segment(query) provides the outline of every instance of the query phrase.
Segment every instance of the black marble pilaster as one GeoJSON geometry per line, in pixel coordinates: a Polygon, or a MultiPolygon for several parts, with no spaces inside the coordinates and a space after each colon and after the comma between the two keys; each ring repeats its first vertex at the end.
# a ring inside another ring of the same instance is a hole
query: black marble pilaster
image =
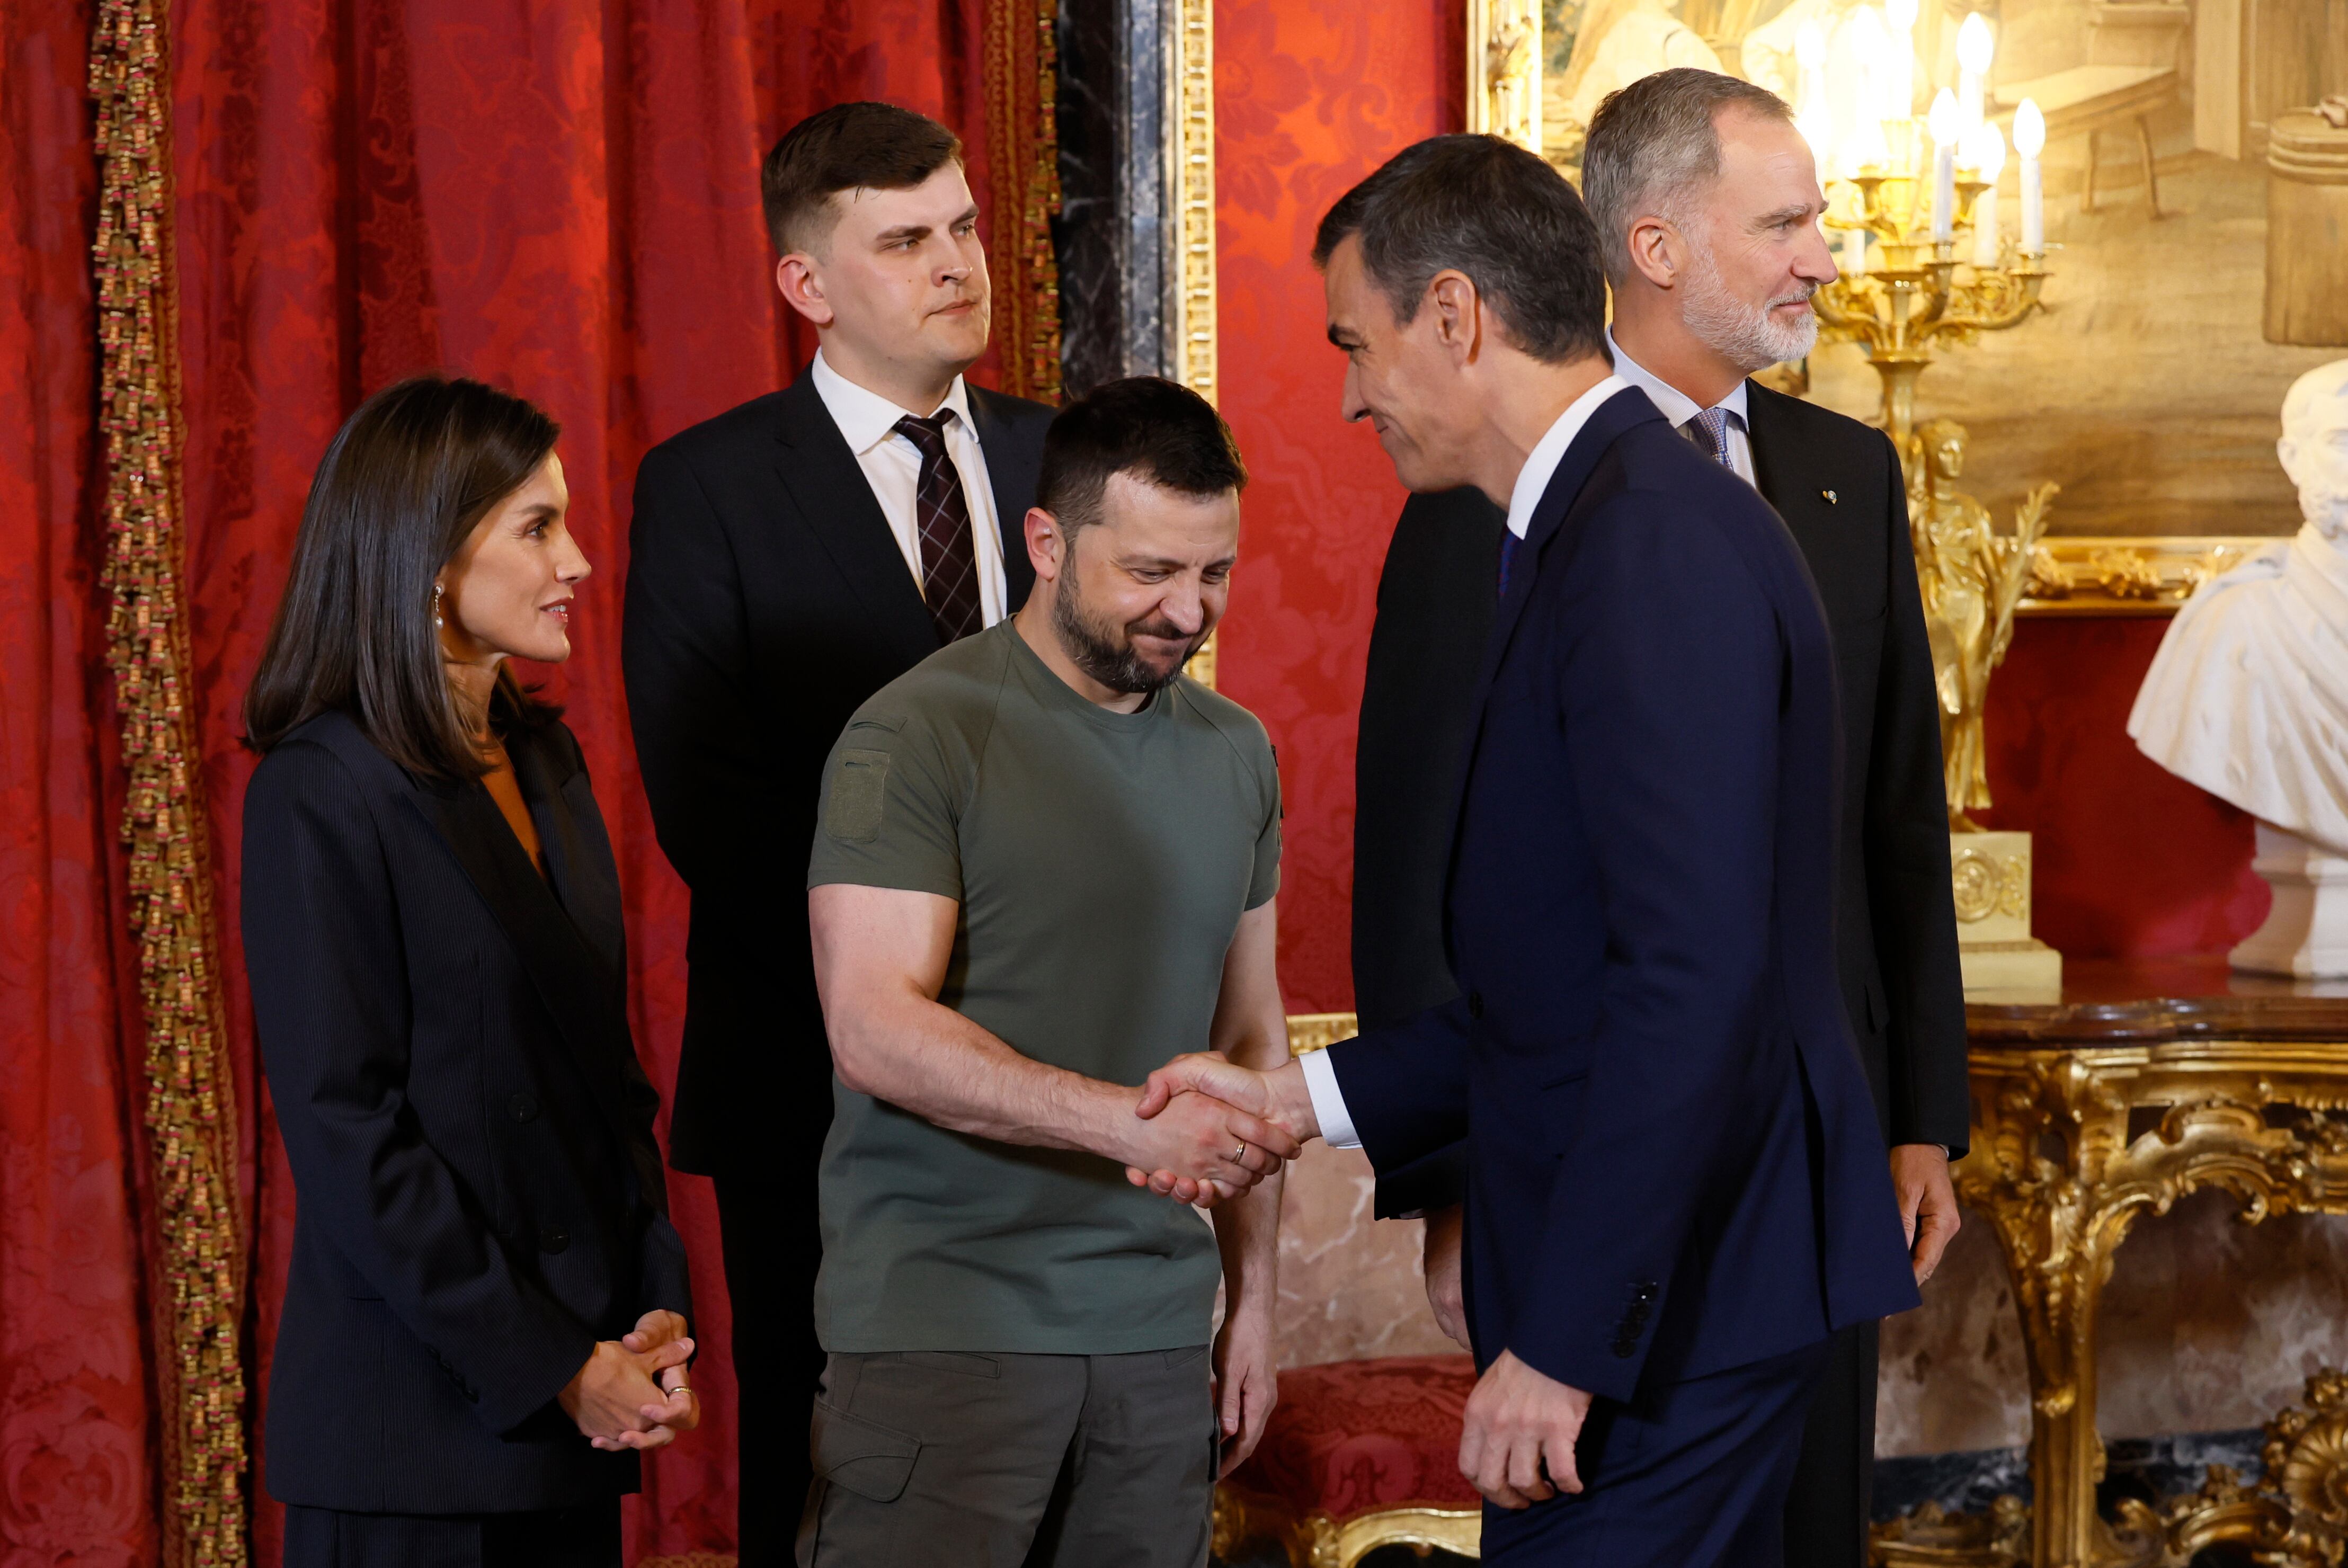
{"type": "Polygon", "coordinates": [[[1054,224],[1061,305],[1064,385],[1071,397],[1121,375],[1166,373],[1171,364],[1168,334],[1171,228],[1167,201],[1168,0],[1061,0],[1058,19],[1057,129],[1063,210],[1054,224]]]}

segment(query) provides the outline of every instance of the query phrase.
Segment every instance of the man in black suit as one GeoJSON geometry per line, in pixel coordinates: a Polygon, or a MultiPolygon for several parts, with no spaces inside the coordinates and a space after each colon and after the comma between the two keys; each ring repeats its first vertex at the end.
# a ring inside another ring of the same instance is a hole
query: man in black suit
{"type": "MultiPolygon", "coordinates": [[[[1645,392],[1683,433],[1762,492],[1782,516],[1807,560],[1836,642],[1844,746],[1837,960],[1842,998],[1871,1081],[1919,1282],[1931,1274],[1958,1222],[1946,1167],[1967,1140],[1964,1023],[1952,909],[1936,696],[1909,543],[1904,489],[1897,455],[1880,431],[1745,379],[1749,372],[1807,354],[1817,331],[1807,298],[1834,270],[1811,215],[1818,195],[1811,158],[1779,99],[1713,73],[1677,69],[1645,78],[1612,98],[1593,120],[1584,160],[1585,191],[1604,240],[1616,313],[1611,336],[1616,373],[1645,392]]],[[[1441,893],[1423,854],[1426,824],[1458,755],[1466,682],[1490,622],[1487,583],[1499,530],[1498,512],[1469,490],[1414,499],[1396,531],[1382,586],[1361,729],[1354,947],[1358,1000],[1365,1026],[1440,1002],[1453,988],[1431,933],[1441,893]],[[1430,736],[1446,743],[1441,760],[1416,762],[1430,736]]],[[[1840,1333],[1809,1422],[1787,1512],[1787,1562],[1827,1568],[1862,1564],[1873,1444],[1876,1330],[1867,1323],[1840,1333]]],[[[1381,1185],[1385,1210],[1429,1209],[1429,1292],[1447,1329],[1458,1324],[1458,1212],[1455,1173],[1441,1161],[1381,1185]]]]}
{"type": "Polygon", "coordinates": [[[1051,409],[964,384],[988,341],[989,282],[958,139],[942,125],[891,105],[852,102],[815,114],[786,134],[765,160],[761,183],[783,299],[817,326],[821,347],[797,382],[684,432],[648,452],[637,478],[623,653],[635,741],[661,845],[692,892],[688,1007],[671,1137],[675,1166],[716,1177],[741,1399],[740,1553],[746,1568],[786,1561],[809,1480],[806,1411],[824,1364],[811,1314],[819,1249],[814,1185],[831,1108],[831,1064],[813,978],[804,886],[824,758],[851,715],[870,695],[935,651],[1016,611],[1034,579],[1023,540],[1051,409]]]}

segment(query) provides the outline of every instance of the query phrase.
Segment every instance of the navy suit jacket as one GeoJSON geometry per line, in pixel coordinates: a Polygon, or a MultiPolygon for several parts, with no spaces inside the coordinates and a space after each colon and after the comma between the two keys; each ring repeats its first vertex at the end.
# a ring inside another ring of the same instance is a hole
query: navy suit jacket
{"type": "Polygon", "coordinates": [[[1785,525],[1748,486],[1677,437],[1643,395],[1628,389],[1599,407],[1565,454],[1517,552],[1479,683],[1450,848],[1446,938],[1463,995],[1407,1022],[1331,1047],[1331,1062],[1365,1149],[1383,1173],[1468,1140],[1466,1295],[1479,1364],[1506,1349],[1553,1379],[1620,1400],[1651,1379],[1672,1381],[1776,1356],[1917,1303],[1873,1105],[1839,995],[1833,939],[1839,754],[1833,648],[1816,592],[1785,525]]]}
{"type": "Polygon", "coordinates": [[[594,1450],[555,1401],[600,1340],[618,1338],[655,1306],[691,1315],[685,1253],[669,1219],[653,1122],[659,1099],[636,1060],[627,1019],[621,892],[611,849],[575,740],[559,721],[508,734],[506,747],[541,839],[549,875],[541,879],[482,784],[432,784],[398,768],[343,713],[326,713],[292,732],[258,766],[244,800],[242,928],[258,1037],[298,1202],[286,1294],[274,1354],[266,1436],[268,1489],[280,1501],[350,1511],[448,1515],[569,1507],[636,1489],[637,1455],[594,1450]]]}

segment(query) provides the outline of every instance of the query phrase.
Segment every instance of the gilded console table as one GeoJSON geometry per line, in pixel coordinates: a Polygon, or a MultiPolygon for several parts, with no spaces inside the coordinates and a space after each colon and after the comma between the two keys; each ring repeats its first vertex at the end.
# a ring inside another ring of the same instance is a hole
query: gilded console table
{"type": "Polygon", "coordinates": [[[2205,1187],[2236,1194],[2250,1222],[2289,1212],[2348,1212],[2348,998],[2311,995],[2311,986],[2229,975],[2222,959],[2125,964],[2070,965],[2058,1005],[1970,1006],[1974,1141],[1953,1174],[1960,1197],[1995,1228],[2021,1313],[2031,1381],[2033,1507],[2005,1498],[1990,1518],[1944,1518],[1930,1510],[1877,1531],[1876,1561],[1898,1568],[1957,1563],[2044,1568],[2181,1568],[2203,1546],[2238,1542],[2271,1564],[2335,1564],[2348,1531],[2348,1386],[2336,1377],[2310,1380],[2307,1408],[2285,1411],[2270,1429],[2267,1480],[2253,1490],[2219,1473],[2202,1491],[2157,1510],[2132,1504],[2110,1522],[2095,1506],[2105,1455],[2096,1423],[2097,1306],[2118,1246],[2137,1220],[2205,1187]]]}

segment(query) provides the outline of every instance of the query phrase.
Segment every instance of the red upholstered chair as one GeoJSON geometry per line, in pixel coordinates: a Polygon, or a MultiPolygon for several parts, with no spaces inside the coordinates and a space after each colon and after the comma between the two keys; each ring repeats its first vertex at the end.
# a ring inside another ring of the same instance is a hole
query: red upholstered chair
{"type": "Polygon", "coordinates": [[[1249,1461],[1218,1489],[1214,1553],[1227,1561],[1251,1543],[1270,1537],[1284,1546],[1292,1568],[1350,1568],[1369,1552],[1392,1543],[1445,1550],[1471,1559],[1479,1555],[1481,1499],[1457,1469],[1464,1405],[1474,1384],[1473,1364],[1466,1355],[1380,1358],[1293,1368],[1280,1374],[1279,1400],[1265,1438],[1249,1461]]]}

